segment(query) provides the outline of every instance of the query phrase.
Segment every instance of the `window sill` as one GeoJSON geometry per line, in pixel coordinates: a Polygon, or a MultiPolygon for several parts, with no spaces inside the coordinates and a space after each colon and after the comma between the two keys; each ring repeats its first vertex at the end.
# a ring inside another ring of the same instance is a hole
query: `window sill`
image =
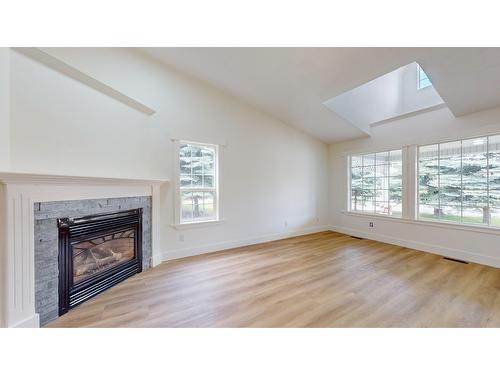
{"type": "Polygon", "coordinates": [[[474,232],[490,234],[495,235],[500,235],[500,228],[489,227],[485,227],[477,225],[460,223],[460,224],[446,222],[429,219],[430,220],[416,219],[411,219],[407,218],[386,216],[387,215],[373,214],[361,213],[350,211],[341,211],[344,215],[356,217],[361,218],[373,218],[390,221],[411,224],[434,227],[456,230],[474,232]]]}
{"type": "Polygon", "coordinates": [[[351,211],[345,210],[341,212],[345,215],[356,217],[375,218],[383,220],[402,222],[409,223],[414,223],[418,220],[414,220],[400,217],[384,215],[380,214],[370,213],[366,213],[351,211]]]}
{"type": "Polygon", "coordinates": [[[202,221],[183,223],[174,224],[170,225],[175,229],[178,230],[195,229],[199,228],[212,226],[222,224],[226,221],[222,219],[217,219],[219,220],[202,221]]]}

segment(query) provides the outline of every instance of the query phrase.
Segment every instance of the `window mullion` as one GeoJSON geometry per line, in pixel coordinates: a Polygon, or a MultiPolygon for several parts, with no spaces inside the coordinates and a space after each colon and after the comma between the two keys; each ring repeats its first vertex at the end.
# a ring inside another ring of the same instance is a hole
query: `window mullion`
{"type": "Polygon", "coordinates": [[[438,146],[438,156],[437,154],[438,160],[438,219],[441,219],[441,173],[441,148],[439,143],[438,146]]]}
{"type": "Polygon", "coordinates": [[[391,210],[390,201],[391,192],[390,185],[391,179],[390,175],[391,173],[390,169],[391,165],[391,152],[389,152],[388,155],[388,161],[386,167],[387,176],[386,177],[387,197],[387,204],[388,214],[390,215],[391,210]]]}
{"type": "Polygon", "coordinates": [[[418,193],[419,186],[418,181],[419,177],[418,166],[418,150],[417,146],[408,146],[403,148],[402,155],[402,164],[403,168],[402,175],[402,203],[402,217],[410,219],[415,219],[417,216],[417,212],[419,192],[418,193]]]}
{"type": "Polygon", "coordinates": [[[216,188],[212,188],[194,187],[183,187],[179,189],[182,191],[189,192],[197,191],[206,192],[215,192],[216,190],[216,188]]]}
{"type": "Polygon", "coordinates": [[[365,193],[364,194],[365,188],[365,159],[364,155],[362,156],[361,157],[361,212],[365,212],[365,206],[366,198],[364,197],[365,193]]]}
{"type": "Polygon", "coordinates": [[[377,155],[375,152],[374,157],[374,181],[373,188],[374,198],[372,202],[373,202],[373,213],[376,213],[376,209],[377,197],[376,192],[377,194],[376,184],[377,180],[376,176],[377,168],[377,155]]]}
{"type": "Polygon", "coordinates": [[[487,204],[486,206],[488,211],[487,212],[487,221],[488,219],[487,225],[491,227],[491,218],[490,197],[490,187],[489,178],[490,174],[489,170],[490,166],[489,159],[489,140],[490,136],[486,137],[486,145],[487,165],[487,204]]]}
{"type": "Polygon", "coordinates": [[[463,143],[464,142],[460,141],[460,172],[461,186],[460,190],[461,198],[461,209],[460,222],[463,223],[463,143]]]}

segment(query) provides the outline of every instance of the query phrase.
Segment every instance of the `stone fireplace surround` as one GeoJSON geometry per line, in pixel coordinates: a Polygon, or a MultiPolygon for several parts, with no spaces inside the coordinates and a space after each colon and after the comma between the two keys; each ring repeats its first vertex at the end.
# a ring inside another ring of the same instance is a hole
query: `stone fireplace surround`
{"type": "Polygon", "coordinates": [[[142,227],[142,270],[149,269],[151,262],[151,196],[143,197],[131,197],[104,199],[77,200],[49,202],[35,202],[34,207],[34,215],[35,223],[34,227],[35,275],[35,311],[39,316],[41,326],[59,317],[58,272],[58,252],[59,248],[57,218],[77,217],[121,211],[139,208],[143,208],[142,227]]]}
{"type": "MultiPolygon", "coordinates": [[[[90,209],[92,205],[103,206],[99,211],[106,210],[106,203],[125,207],[141,205],[150,206],[150,265],[155,266],[161,262],[160,235],[160,187],[168,180],[148,180],[117,178],[87,177],[0,172],[0,327],[40,327],[40,316],[41,294],[36,299],[35,294],[41,290],[36,284],[40,264],[36,265],[35,260],[44,262],[37,254],[35,258],[35,219],[40,220],[43,216],[35,209],[45,207],[63,207],[65,203],[77,205],[76,211],[86,205],[90,209]]],[[[53,318],[50,313],[43,309],[42,321],[53,318]]],[[[55,301],[45,300],[49,306],[55,301]]]]}

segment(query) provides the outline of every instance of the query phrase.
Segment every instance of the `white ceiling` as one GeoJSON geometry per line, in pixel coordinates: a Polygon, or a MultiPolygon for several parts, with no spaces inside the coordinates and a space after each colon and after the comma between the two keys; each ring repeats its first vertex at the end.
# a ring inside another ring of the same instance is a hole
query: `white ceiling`
{"type": "Polygon", "coordinates": [[[211,84],[286,123],[307,132],[329,144],[368,135],[340,117],[323,105],[326,100],[361,85],[404,65],[417,61],[429,76],[438,92],[453,113],[458,116],[494,107],[500,106],[500,48],[272,48],[144,48],[146,52],[161,61],[211,84]]]}

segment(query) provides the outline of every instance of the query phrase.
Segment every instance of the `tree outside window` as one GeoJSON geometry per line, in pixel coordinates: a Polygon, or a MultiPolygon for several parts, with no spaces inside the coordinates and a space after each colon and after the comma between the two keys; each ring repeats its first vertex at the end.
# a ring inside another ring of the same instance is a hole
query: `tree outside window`
{"type": "Polygon", "coordinates": [[[351,156],[351,173],[350,186],[351,198],[350,209],[354,211],[395,216],[401,216],[402,198],[402,154],[401,150],[383,152],[351,156]]]}
{"type": "Polygon", "coordinates": [[[218,218],[217,193],[217,146],[187,142],[180,142],[179,146],[180,188],[180,200],[181,204],[180,215],[180,223],[215,220],[218,218]]]}
{"type": "Polygon", "coordinates": [[[469,224],[490,225],[500,226],[500,140],[499,136],[491,136],[419,147],[419,217],[425,219],[445,220],[469,224]]]}

